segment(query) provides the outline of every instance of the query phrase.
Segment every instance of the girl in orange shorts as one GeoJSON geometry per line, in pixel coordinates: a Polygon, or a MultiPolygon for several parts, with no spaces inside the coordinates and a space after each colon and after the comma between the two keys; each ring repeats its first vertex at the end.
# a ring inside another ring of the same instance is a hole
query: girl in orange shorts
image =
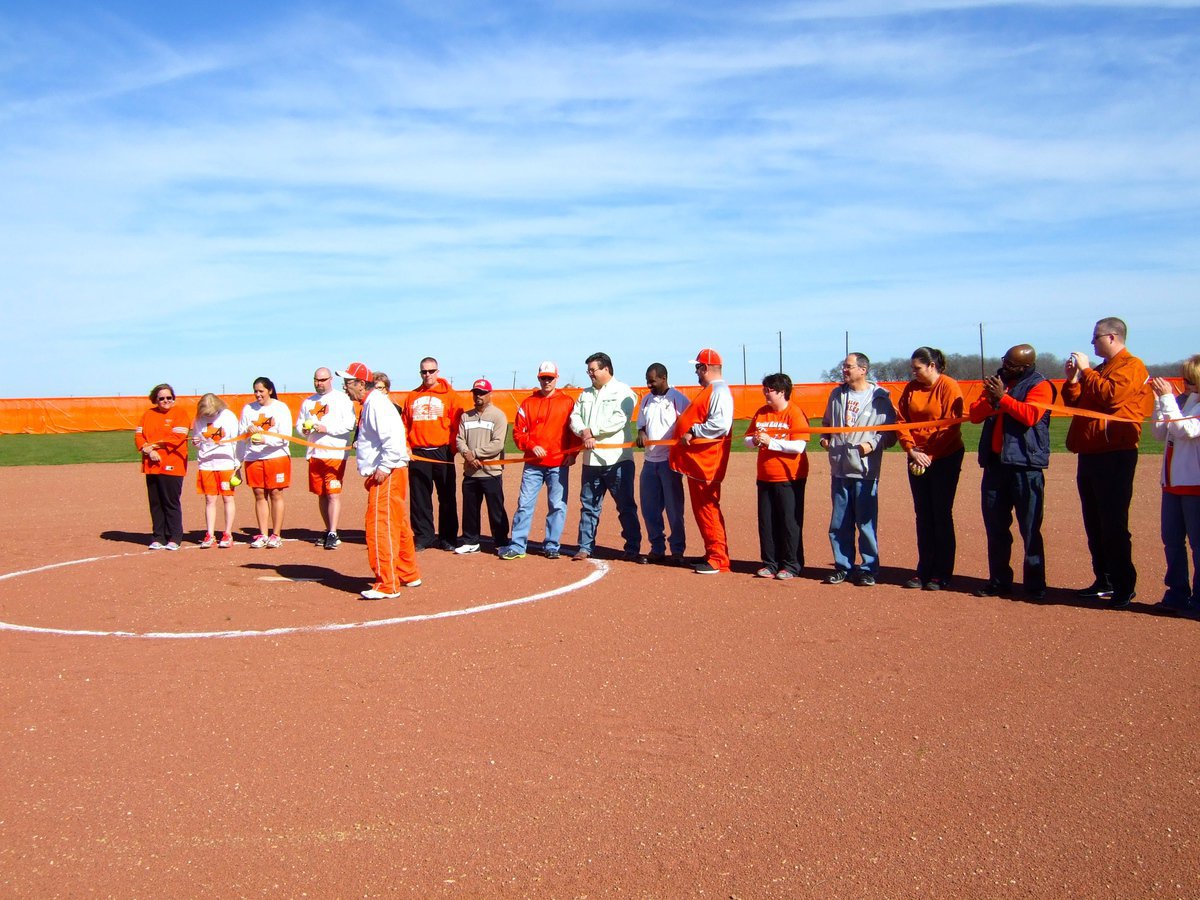
{"type": "Polygon", "coordinates": [[[278,397],[274,384],[268,377],[258,377],[253,384],[256,400],[244,407],[239,424],[239,433],[250,435],[241,445],[241,457],[245,468],[246,482],[254,492],[258,532],[249,546],[253,549],[281,547],[284,512],[284,490],[290,487],[291,461],[288,440],[293,420],[289,409],[278,397]]]}
{"type": "Polygon", "coordinates": [[[191,440],[197,449],[198,470],[197,477],[197,493],[205,497],[206,532],[199,546],[203,549],[214,547],[217,498],[223,499],[224,515],[224,528],[218,546],[225,549],[231,546],[236,503],[231,479],[239,467],[237,441],[229,441],[238,435],[238,418],[218,396],[207,392],[199,401],[191,440]]]}

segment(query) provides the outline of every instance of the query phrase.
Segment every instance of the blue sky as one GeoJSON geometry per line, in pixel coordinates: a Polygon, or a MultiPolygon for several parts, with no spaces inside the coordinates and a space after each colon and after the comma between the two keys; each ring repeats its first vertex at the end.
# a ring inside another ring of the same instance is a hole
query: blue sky
{"type": "Polygon", "coordinates": [[[989,3],[982,0],[838,0],[834,2],[609,2],[17,3],[0,0],[0,284],[9,333],[5,396],[139,394],[165,379],[181,391],[246,390],[260,373],[293,391],[308,389],[313,368],[359,360],[388,371],[399,388],[416,384],[419,358],[434,354],[460,387],[481,374],[504,386],[533,384],[537,361],[550,357],[578,384],[589,352],[609,351],[620,379],[639,385],[647,363],[661,361],[684,383],[700,346],[722,351],[732,380],[741,381],[743,346],[751,382],[776,369],[781,331],[785,372],[811,381],[843,355],[844,341],[876,358],[905,355],[921,343],[971,353],[983,321],[989,352],[1026,340],[1047,351],[1085,350],[1094,319],[1115,313],[1130,323],[1130,347],[1149,362],[1175,360],[1200,350],[1200,2],[989,3]]]}

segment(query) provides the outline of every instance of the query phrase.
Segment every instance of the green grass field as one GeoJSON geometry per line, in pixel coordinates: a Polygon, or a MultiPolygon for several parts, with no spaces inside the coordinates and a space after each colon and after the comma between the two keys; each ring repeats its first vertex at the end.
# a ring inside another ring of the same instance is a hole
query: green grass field
{"type": "MultiPolygon", "coordinates": [[[[102,432],[62,435],[0,435],[0,466],[60,465],[90,463],[132,463],[138,460],[132,432],[102,432]]],[[[1052,449],[1056,452],[1065,452],[1065,438],[1069,422],[1065,419],[1054,418],[1050,424],[1052,449]]],[[[977,447],[980,426],[967,424],[962,427],[963,438],[970,453],[977,447]]],[[[750,452],[740,439],[748,425],[748,420],[739,420],[735,423],[733,452],[750,452]]],[[[1145,454],[1160,454],[1163,446],[1144,431],[1140,453],[1145,454]]],[[[303,446],[293,445],[292,456],[303,458],[303,446]]],[[[518,454],[509,436],[508,455],[518,454]]]]}

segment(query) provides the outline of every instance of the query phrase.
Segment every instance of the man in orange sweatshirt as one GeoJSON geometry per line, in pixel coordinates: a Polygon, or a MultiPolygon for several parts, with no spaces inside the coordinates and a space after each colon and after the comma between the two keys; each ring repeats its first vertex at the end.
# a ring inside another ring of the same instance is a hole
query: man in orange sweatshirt
{"type": "Polygon", "coordinates": [[[547,559],[559,559],[561,554],[560,540],[566,517],[570,469],[576,462],[581,443],[570,429],[569,421],[574,405],[572,397],[557,388],[558,370],[554,361],[542,361],[538,370],[539,389],[525,398],[518,410],[513,430],[513,441],[526,457],[517,507],[513,520],[509,545],[501,550],[500,559],[512,561],[525,557],[538,496],[544,485],[547,495],[547,512],[542,552],[547,559]]]}
{"type": "Polygon", "coordinates": [[[421,384],[407,395],[403,409],[403,417],[413,458],[409,465],[410,479],[410,514],[416,549],[420,551],[432,547],[453,551],[458,543],[458,513],[454,459],[457,430],[462,410],[457,394],[449,383],[439,376],[438,361],[427,356],[420,363],[421,384]],[[433,514],[433,494],[436,487],[439,508],[437,528],[435,532],[433,514]]]}
{"type": "Polygon", "coordinates": [[[1063,398],[1065,405],[1136,421],[1115,422],[1076,415],[1067,434],[1067,448],[1078,455],[1077,486],[1081,501],[1083,522],[1095,576],[1093,584],[1079,591],[1079,597],[1105,599],[1114,608],[1126,608],[1135,596],[1137,575],[1133,560],[1128,521],[1142,420],[1149,413],[1152,402],[1147,369],[1141,360],[1131,355],[1125,345],[1127,326],[1120,318],[1106,317],[1095,323],[1091,344],[1103,363],[1092,369],[1087,353],[1073,352],[1067,362],[1063,398]]]}

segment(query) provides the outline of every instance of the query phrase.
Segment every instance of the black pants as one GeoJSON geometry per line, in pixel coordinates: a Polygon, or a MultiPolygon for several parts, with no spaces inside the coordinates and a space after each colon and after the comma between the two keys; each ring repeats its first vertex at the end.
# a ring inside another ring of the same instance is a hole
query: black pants
{"type": "Polygon", "coordinates": [[[476,544],[480,543],[481,517],[481,505],[486,498],[490,532],[497,548],[507,545],[509,536],[509,518],[504,505],[503,486],[503,478],[498,476],[494,477],[464,477],[462,485],[462,544],[476,544]]]}
{"type": "Polygon", "coordinates": [[[1080,497],[1084,527],[1096,582],[1111,587],[1116,596],[1128,595],[1136,588],[1137,574],[1133,562],[1128,519],[1138,455],[1136,449],[1078,455],[1077,486],[1080,497]]]}
{"type": "Polygon", "coordinates": [[[145,478],[153,531],[153,539],[163,544],[170,542],[181,543],[183,539],[181,500],[181,493],[184,480],[183,476],[156,474],[146,474],[145,478]]]}
{"type": "Polygon", "coordinates": [[[411,454],[431,459],[444,460],[445,464],[411,460],[409,466],[410,494],[410,517],[416,548],[422,549],[442,541],[454,546],[458,537],[458,513],[456,489],[456,471],[453,461],[453,455],[448,445],[430,448],[412,448],[411,454]],[[433,509],[433,495],[435,487],[439,506],[437,531],[434,530],[433,509]]]}
{"type": "Polygon", "coordinates": [[[1011,563],[1012,534],[1011,529],[1014,511],[1024,546],[1023,585],[1026,591],[1040,591],[1046,588],[1044,549],[1041,531],[1044,508],[1044,473],[1042,469],[1021,467],[994,462],[984,466],[981,484],[982,513],[987,536],[989,581],[1007,588],[1012,585],[1014,575],[1011,563]]]}
{"type": "Polygon", "coordinates": [[[953,576],[956,553],[956,541],[953,517],[953,508],[965,450],[960,449],[949,457],[933,460],[923,475],[915,476],[909,473],[909,482],[914,504],[918,555],[917,576],[923,583],[936,580],[946,585],[953,576]]]}
{"type": "Polygon", "coordinates": [[[788,482],[771,482],[757,481],[758,523],[761,560],[765,566],[776,571],[786,570],[798,575],[804,566],[803,532],[804,503],[806,478],[788,482]]]}

